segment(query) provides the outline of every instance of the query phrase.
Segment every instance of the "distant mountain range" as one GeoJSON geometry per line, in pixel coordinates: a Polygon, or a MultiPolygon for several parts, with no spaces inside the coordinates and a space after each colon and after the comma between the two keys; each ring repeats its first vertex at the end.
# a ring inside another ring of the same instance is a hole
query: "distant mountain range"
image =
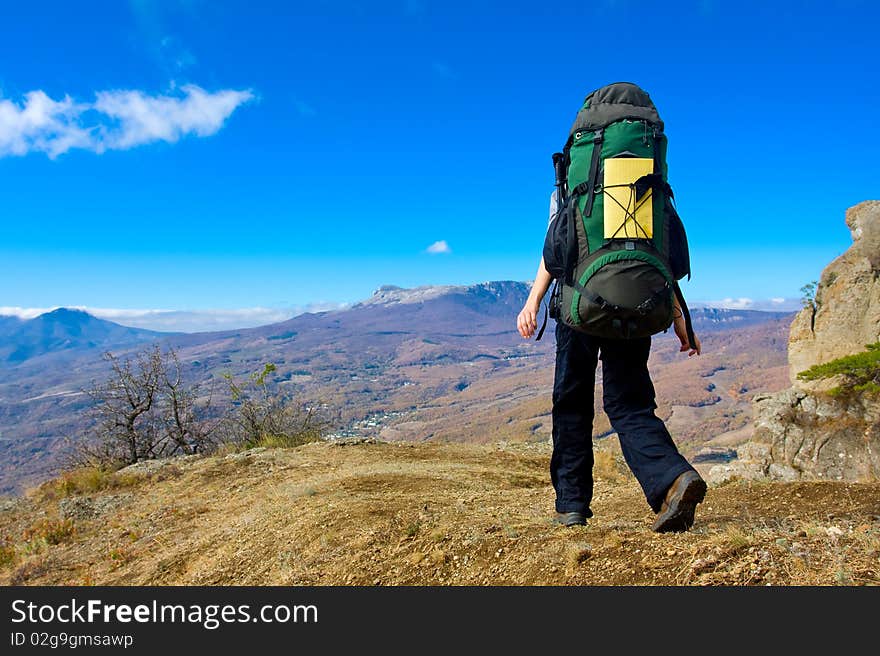
{"type": "MultiPolygon", "coordinates": [[[[191,378],[222,386],[223,373],[250,374],[269,361],[277,366],[274,383],[294,386],[301,397],[322,402],[335,411],[337,434],[376,433],[387,439],[485,441],[496,439],[530,439],[548,435],[549,387],[552,381],[553,321],[542,341],[523,340],[515,330],[515,318],[529,293],[528,283],[500,280],[468,286],[438,286],[410,289],[382,286],[369,299],[342,310],[303,314],[286,321],[255,328],[199,333],[162,333],[121,326],[77,310],[59,309],[29,320],[0,316],[0,491],[15,491],[55,470],[67,436],[75,436],[84,429],[83,412],[89,400],[80,390],[107,376],[107,363],[100,357],[105,350],[124,357],[154,342],[176,349],[191,378]]],[[[654,363],[665,363],[657,388],[672,385],[677,371],[699,384],[677,385],[664,410],[668,413],[676,402],[703,407],[729,398],[710,391],[701,374],[724,369],[737,391],[782,388],[776,384],[777,368],[784,365],[787,326],[793,314],[742,310],[698,309],[693,312],[695,328],[701,334],[708,353],[697,361],[679,358],[672,333],[656,337],[654,363]]],[[[725,426],[741,421],[738,391],[730,397],[725,426]]],[[[608,432],[599,419],[596,432],[608,432]]]]}
{"type": "Polygon", "coordinates": [[[163,338],[169,334],[128,327],[97,318],[81,310],[60,308],[27,320],[6,316],[0,317],[0,362],[15,364],[44,354],[67,350],[89,350],[116,349],[163,338]]]}

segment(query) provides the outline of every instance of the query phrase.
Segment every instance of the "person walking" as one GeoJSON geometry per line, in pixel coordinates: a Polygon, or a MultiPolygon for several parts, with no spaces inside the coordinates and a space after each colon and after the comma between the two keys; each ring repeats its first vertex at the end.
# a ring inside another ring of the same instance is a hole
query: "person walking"
{"type": "MultiPolygon", "coordinates": [[[[601,303],[602,310],[610,313],[606,329],[591,329],[588,321],[602,317],[597,305],[590,305],[582,317],[571,317],[556,309],[556,355],[552,402],[552,428],[553,450],[550,465],[551,480],[556,494],[556,521],[566,526],[584,525],[593,514],[590,508],[593,490],[593,462],[592,427],[594,416],[595,375],[598,362],[602,362],[603,405],[612,427],[618,436],[625,461],[641,486],[650,507],[657,515],[652,529],[657,532],[677,532],[689,530],[694,522],[696,506],[704,499],[706,484],[689,462],[680,454],[664,423],[656,414],[655,392],[647,366],[651,345],[651,334],[641,334],[631,317],[642,318],[646,304],[639,304],[640,314],[627,311],[611,302],[609,290],[601,291],[607,300],[588,288],[587,275],[573,277],[574,292],[601,303]],[[578,329],[570,324],[578,321],[588,329],[578,329]]],[[[529,296],[517,318],[518,333],[527,340],[535,333],[540,306],[555,277],[562,285],[567,277],[551,275],[542,256],[529,296]]],[[[702,353],[702,345],[690,326],[689,314],[675,282],[675,294],[664,288],[669,300],[674,331],[681,343],[680,352],[693,356],[702,353]]],[[[557,222],[566,220],[560,211],[565,203],[562,191],[566,188],[557,175],[557,188],[551,196],[548,242],[557,222]]],[[[625,269],[608,276],[611,292],[621,287],[621,281],[633,267],[644,263],[635,260],[625,269]]],[[[623,243],[614,258],[628,257],[640,246],[623,243]]],[[[568,302],[567,290],[562,288],[563,306],[579,309],[583,299],[574,298],[574,305],[568,302]]],[[[589,95],[586,104],[598,105],[595,96],[608,87],[589,95]]],[[[587,242],[589,235],[581,230],[580,239],[587,242]]],[[[586,230],[591,229],[586,217],[583,224],[586,230]]],[[[632,103],[632,99],[624,94],[623,100],[632,103]]],[[[627,218],[639,218],[632,211],[627,218]]],[[[627,87],[622,93],[633,94],[627,87]]]]}

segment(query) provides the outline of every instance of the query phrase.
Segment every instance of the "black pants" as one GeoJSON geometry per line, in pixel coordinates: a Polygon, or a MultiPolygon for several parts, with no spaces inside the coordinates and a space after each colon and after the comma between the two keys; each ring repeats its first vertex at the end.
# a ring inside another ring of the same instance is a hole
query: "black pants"
{"type": "Polygon", "coordinates": [[[657,513],[669,487],[680,474],[693,468],[678,451],[662,420],[655,415],[655,391],[646,366],[652,339],[612,340],[588,336],[557,321],[556,332],[556,366],[553,392],[551,477],[556,493],[556,512],[582,512],[589,517],[593,483],[592,474],[593,461],[592,440],[595,376],[598,359],[602,360],[604,409],[619,438],[625,460],[640,484],[651,508],[657,513]]]}

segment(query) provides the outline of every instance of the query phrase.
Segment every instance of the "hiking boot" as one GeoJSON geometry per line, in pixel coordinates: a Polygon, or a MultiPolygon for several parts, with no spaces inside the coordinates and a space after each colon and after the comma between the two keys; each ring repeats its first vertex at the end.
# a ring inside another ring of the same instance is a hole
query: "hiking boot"
{"type": "Polygon", "coordinates": [[[559,513],[557,512],[553,522],[568,527],[581,525],[586,525],[586,517],[584,513],[573,511],[575,512],[559,513]]]}
{"type": "Polygon", "coordinates": [[[689,470],[678,476],[668,490],[657,518],[653,525],[652,530],[659,533],[670,532],[683,532],[691,528],[693,524],[696,505],[703,501],[707,488],[705,481],[694,470],[689,470]]]}

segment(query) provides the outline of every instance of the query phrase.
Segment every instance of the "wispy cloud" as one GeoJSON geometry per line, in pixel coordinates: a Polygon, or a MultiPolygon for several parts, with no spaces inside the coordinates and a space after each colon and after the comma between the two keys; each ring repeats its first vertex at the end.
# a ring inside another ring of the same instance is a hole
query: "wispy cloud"
{"type": "MultiPolygon", "coordinates": [[[[188,310],[96,308],[84,306],[64,306],[69,308],[82,310],[96,317],[127,326],[152,330],[174,332],[197,332],[242,329],[280,322],[307,312],[320,312],[344,308],[346,305],[335,303],[315,303],[302,306],[294,306],[286,308],[270,308],[256,307],[252,308],[188,310]]],[[[10,315],[25,319],[32,319],[58,307],[45,308],[0,307],[0,315],[10,315]]]]}
{"type": "Polygon", "coordinates": [[[737,298],[727,298],[719,300],[702,302],[698,301],[693,303],[694,307],[702,307],[732,309],[747,310],[780,311],[792,311],[801,309],[802,304],[799,299],[776,297],[758,300],[747,297],[741,297],[737,298]]]}
{"type": "Polygon", "coordinates": [[[426,252],[432,254],[446,254],[451,253],[451,249],[448,244],[445,240],[441,240],[433,243],[427,247],[426,252]]]}
{"type": "Polygon", "coordinates": [[[94,103],[79,103],[66,95],[60,100],[54,100],[41,90],[28,92],[21,104],[0,97],[0,157],[41,152],[52,158],[76,148],[102,153],[107,150],[122,150],[157,141],[173,143],[190,134],[202,137],[210,136],[218,132],[235,109],[255,97],[250,90],[224,90],[209,92],[195,85],[186,85],[168,95],[150,95],[138,90],[113,90],[96,92],[94,103]]]}
{"type": "Polygon", "coordinates": [[[198,61],[194,54],[189,50],[180,38],[172,33],[171,28],[179,14],[189,14],[189,18],[197,18],[197,8],[196,3],[180,0],[168,2],[156,2],[152,0],[129,0],[129,6],[138,38],[133,45],[139,50],[146,52],[165,73],[174,76],[196,65],[198,61]]]}
{"type": "Polygon", "coordinates": [[[184,47],[176,37],[170,35],[166,35],[160,40],[158,50],[158,55],[164,63],[166,68],[175,74],[183,71],[197,64],[197,59],[194,54],[184,47]]]}
{"type": "Polygon", "coordinates": [[[739,298],[726,298],[719,301],[713,301],[708,304],[711,306],[721,307],[731,309],[749,309],[753,307],[755,303],[753,299],[746,297],[741,297],[739,298]]]}

